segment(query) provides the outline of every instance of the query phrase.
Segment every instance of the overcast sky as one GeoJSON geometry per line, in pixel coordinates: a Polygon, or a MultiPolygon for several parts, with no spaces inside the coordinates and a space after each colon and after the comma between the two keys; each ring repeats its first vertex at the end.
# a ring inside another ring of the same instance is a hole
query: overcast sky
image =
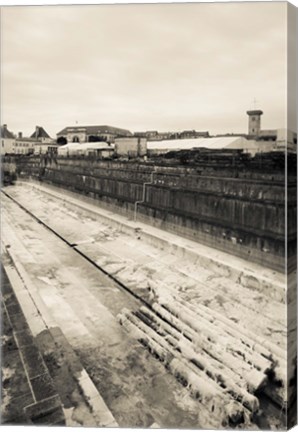
{"type": "Polygon", "coordinates": [[[286,3],[253,3],[205,4],[193,4],[19,7],[2,7],[2,104],[1,123],[8,123],[8,128],[15,133],[22,130],[25,135],[32,133],[36,125],[42,126],[54,137],[62,128],[76,124],[82,125],[105,124],[126,128],[135,131],[152,129],[161,131],[190,129],[208,130],[212,133],[247,132],[247,119],[246,110],[252,108],[254,97],[258,102],[256,107],[264,110],[262,128],[285,128],[286,90],[286,3]]]}

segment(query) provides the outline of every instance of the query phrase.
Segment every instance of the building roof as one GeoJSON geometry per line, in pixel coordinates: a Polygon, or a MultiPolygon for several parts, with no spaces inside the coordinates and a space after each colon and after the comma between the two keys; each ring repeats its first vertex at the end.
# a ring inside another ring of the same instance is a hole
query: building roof
{"type": "Polygon", "coordinates": [[[35,138],[21,137],[17,137],[16,140],[18,142],[28,142],[37,143],[37,140],[35,138]]]}
{"type": "Polygon", "coordinates": [[[31,138],[36,138],[34,139],[43,138],[50,138],[50,137],[47,133],[43,127],[37,126],[36,129],[30,137],[31,138]]]}
{"type": "Polygon", "coordinates": [[[133,134],[128,130],[119,128],[111,126],[105,125],[95,125],[91,126],[74,126],[66,127],[59,132],[58,131],[57,136],[65,135],[70,132],[75,132],[79,133],[80,132],[84,132],[88,135],[94,135],[106,133],[110,134],[119,135],[126,135],[130,136],[133,134]]]}
{"type": "Polygon", "coordinates": [[[6,125],[2,125],[4,126],[1,126],[1,135],[0,133],[1,138],[12,139],[14,139],[15,138],[13,134],[13,133],[8,130],[6,125]]]}
{"type": "Polygon", "coordinates": [[[261,110],[255,109],[257,110],[248,110],[247,113],[249,115],[262,115],[263,113],[263,111],[261,110]]]}
{"type": "Polygon", "coordinates": [[[219,149],[230,148],[239,149],[244,148],[248,145],[248,141],[244,137],[238,136],[233,136],[231,137],[219,137],[201,138],[181,139],[175,140],[153,141],[147,142],[147,146],[148,150],[181,150],[198,148],[219,149]]]}
{"type": "Polygon", "coordinates": [[[70,143],[63,145],[59,147],[59,152],[66,152],[77,151],[96,150],[113,150],[114,146],[113,145],[109,145],[105,142],[97,142],[91,143],[93,142],[89,142],[85,143],[70,143]]]}
{"type": "Polygon", "coordinates": [[[265,129],[261,130],[260,131],[258,135],[260,137],[267,136],[265,137],[269,136],[268,137],[270,136],[275,137],[277,136],[277,130],[263,130],[265,129]]]}

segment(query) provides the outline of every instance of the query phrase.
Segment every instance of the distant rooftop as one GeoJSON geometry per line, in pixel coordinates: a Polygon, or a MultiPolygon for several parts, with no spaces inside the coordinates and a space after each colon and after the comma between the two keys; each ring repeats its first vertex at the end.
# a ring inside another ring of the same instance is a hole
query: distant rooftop
{"type": "Polygon", "coordinates": [[[43,127],[37,126],[36,125],[36,129],[30,137],[31,138],[39,139],[40,138],[50,138],[50,137],[47,133],[43,127]]]}
{"type": "Polygon", "coordinates": [[[77,151],[78,150],[82,151],[87,150],[113,150],[114,146],[108,144],[104,142],[95,142],[93,143],[70,143],[63,145],[59,147],[59,152],[68,151],[68,150],[72,151],[73,150],[77,151]]]}
{"type": "Polygon", "coordinates": [[[233,136],[229,137],[221,137],[199,138],[195,138],[179,140],[151,141],[147,143],[148,150],[182,150],[198,148],[220,149],[227,148],[240,148],[244,146],[247,141],[244,137],[238,136],[233,136]]]}
{"type": "Polygon", "coordinates": [[[248,110],[247,113],[249,115],[262,115],[263,113],[263,111],[261,110],[255,109],[257,110],[248,110]]]}
{"type": "Polygon", "coordinates": [[[117,135],[121,135],[130,136],[133,134],[128,130],[111,126],[107,125],[92,125],[90,126],[74,126],[66,127],[59,132],[58,131],[57,136],[66,135],[67,133],[76,132],[84,132],[88,135],[94,135],[108,133],[106,134],[117,135]]]}
{"type": "Polygon", "coordinates": [[[15,138],[13,133],[11,132],[7,129],[7,125],[5,123],[2,127],[1,125],[1,135],[0,133],[1,138],[9,139],[13,139],[15,138]]]}

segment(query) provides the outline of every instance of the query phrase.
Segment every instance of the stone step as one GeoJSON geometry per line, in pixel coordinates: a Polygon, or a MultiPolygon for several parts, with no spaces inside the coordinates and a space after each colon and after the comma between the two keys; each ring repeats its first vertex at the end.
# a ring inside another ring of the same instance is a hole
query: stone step
{"type": "Polygon", "coordinates": [[[33,424],[51,425],[59,422],[59,424],[65,425],[65,421],[64,414],[62,409],[60,397],[56,395],[50,398],[49,398],[28,406],[24,409],[27,417],[31,420],[33,424]]]}

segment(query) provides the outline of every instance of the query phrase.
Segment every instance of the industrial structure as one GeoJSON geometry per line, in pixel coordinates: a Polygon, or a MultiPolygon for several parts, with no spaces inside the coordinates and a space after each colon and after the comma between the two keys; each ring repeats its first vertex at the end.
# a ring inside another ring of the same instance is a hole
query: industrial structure
{"type": "Polygon", "coordinates": [[[16,137],[5,127],[1,130],[3,142],[11,149],[3,158],[2,184],[3,260],[5,279],[3,300],[4,322],[3,417],[6,424],[17,419],[24,424],[75,425],[107,427],[173,427],[223,429],[284,428],[295,404],[296,352],[294,348],[296,325],[295,319],[288,321],[287,307],[296,308],[293,289],[286,290],[285,272],[296,275],[296,135],[279,129],[271,133],[263,130],[255,112],[249,119],[249,134],[199,137],[148,140],[116,128],[66,128],[54,142],[41,127],[28,138],[16,137]],[[27,147],[35,153],[25,154],[27,147]]]}

